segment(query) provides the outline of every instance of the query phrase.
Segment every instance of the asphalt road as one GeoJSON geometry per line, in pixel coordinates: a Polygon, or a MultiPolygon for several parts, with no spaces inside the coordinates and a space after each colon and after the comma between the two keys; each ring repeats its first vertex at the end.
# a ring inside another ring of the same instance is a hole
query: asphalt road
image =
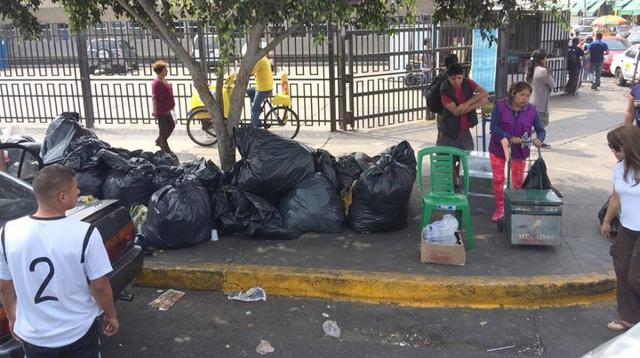
{"type": "Polygon", "coordinates": [[[267,356],[278,357],[536,357],[578,357],[614,336],[604,325],[615,315],[614,303],[556,309],[519,310],[420,309],[319,300],[280,298],[267,295],[267,302],[246,303],[229,300],[222,293],[190,291],[168,311],[159,311],[147,305],[161,293],[154,289],[133,288],[136,297],[132,303],[122,302],[117,305],[121,323],[120,333],[104,340],[103,357],[257,357],[256,349],[261,339],[268,340],[276,350],[267,356]],[[341,338],[324,337],[322,324],[327,319],[336,320],[341,329],[341,338]],[[486,350],[503,348],[492,352],[486,350]]]}

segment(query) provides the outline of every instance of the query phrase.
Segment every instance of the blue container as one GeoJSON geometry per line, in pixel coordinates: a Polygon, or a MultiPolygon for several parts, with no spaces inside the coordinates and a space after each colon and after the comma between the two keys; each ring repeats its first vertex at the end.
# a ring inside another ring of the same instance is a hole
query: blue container
{"type": "Polygon", "coordinates": [[[9,68],[9,59],[8,44],[7,40],[1,38],[0,43],[0,69],[5,69],[9,68]]]}

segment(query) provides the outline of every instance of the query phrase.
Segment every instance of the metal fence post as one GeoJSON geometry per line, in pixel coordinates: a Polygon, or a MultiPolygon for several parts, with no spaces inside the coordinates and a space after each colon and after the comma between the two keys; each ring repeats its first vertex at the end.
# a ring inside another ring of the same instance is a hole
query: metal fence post
{"type": "Polygon", "coordinates": [[[346,29],[342,24],[339,28],[339,32],[338,49],[339,54],[338,61],[338,75],[340,80],[339,87],[339,99],[340,121],[340,126],[342,130],[347,130],[347,118],[346,91],[346,66],[345,35],[346,29]]]}
{"type": "Polygon", "coordinates": [[[79,31],[76,35],[76,43],[78,54],[78,61],[82,94],[85,122],[86,128],[94,128],[94,111],[92,99],[91,81],[90,76],[86,40],[86,33],[83,31],[79,31]]]}
{"type": "Polygon", "coordinates": [[[330,107],[330,129],[333,133],[337,128],[336,109],[336,99],[335,86],[336,82],[335,61],[335,56],[334,49],[335,39],[334,24],[330,23],[328,25],[328,49],[329,71],[329,85],[330,107]]]}

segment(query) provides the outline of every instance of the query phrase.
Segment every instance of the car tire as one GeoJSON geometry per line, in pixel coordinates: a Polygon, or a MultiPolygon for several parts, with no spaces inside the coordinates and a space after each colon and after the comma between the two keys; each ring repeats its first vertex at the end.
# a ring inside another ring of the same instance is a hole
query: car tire
{"type": "Polygon", "coordinates": [[[615,75],[616,83],[618,86],[625,86],[627,82],[626,79],[625,79],[621,69],[619,68],[618,67],[615,71],[615,75]]]}

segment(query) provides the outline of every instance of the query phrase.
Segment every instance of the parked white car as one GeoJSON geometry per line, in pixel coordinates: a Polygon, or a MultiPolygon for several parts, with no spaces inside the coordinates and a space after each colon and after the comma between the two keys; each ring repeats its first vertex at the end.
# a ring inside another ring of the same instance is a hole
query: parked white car
{"type": "MultiPolygon", "coordinates": [[[[623,53],[614,56],[611,66],[611,71],[615,76],[617,85],[622,86],[626,85],[628,81],[632,81],[634,76],[634,71],[636,71],[636,64],[637,64],[640,51],[640,45],[634,45],[629,48],[623,53]]],[[[639,67],[638,72],[635,76],[636,79],[640,79],[640,69],[639,67]]]]}
{"type": "Polygon", "coordinates": [[[638,324],[623,334],[617,336],[599,346],[582,357],[583,358],[635,358],[639,356],[640,338],[640,324],[638,324]]]}

